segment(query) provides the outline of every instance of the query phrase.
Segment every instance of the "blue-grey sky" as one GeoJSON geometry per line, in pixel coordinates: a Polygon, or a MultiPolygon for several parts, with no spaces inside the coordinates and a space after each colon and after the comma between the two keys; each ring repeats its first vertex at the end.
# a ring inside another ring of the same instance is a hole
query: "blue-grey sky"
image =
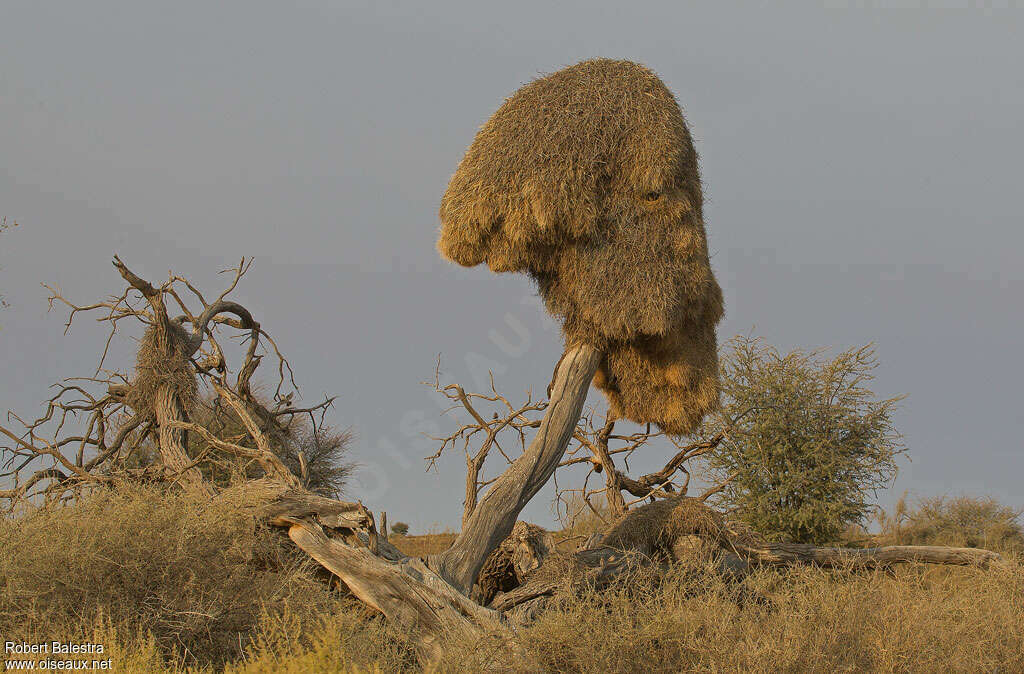
{"type": "MultiPolygon", "coordinates": [[[[171,268],[213,290],[223,281],[215,272],[251,254],[257,263],[237,294],[289,353],[307,402],[327,392],[340,395],[332,421],[356,430],[355,457],[365,465],[352,494],[417,530],[458,524],[464,471],[458,455],[426,475],[422,458],[434,448],[419,432],[449,428],[422,381],[432,376],[437,354],[449,375],[474,387],[489,368],[507,394],[544,390],[561,347],[525,278],[452,267],[434,252],[440,194],[474,133],[508,94],[537,75],[594,56],[636,59],[657,71],[682,103],[702,158],[712,262],[727,297],[721,337],[753,330],[781,349],[877,343],[880,394],[909,394],[896,419],[910,450],[887,504],[906,488],[918,494],[985,493],[1024,507],[1021,403],[1024,272],[1021,195],[1024,95],[1024,12],[970,8],[967,3],[901,2],[900,8],[864,9],[881,3],[329,2],[6,2],[0,8],[0,213],[23,224],[0,237],[0,289],[13,306],[0,314],[0,407],[29,415],[60,376],[90,373],[104,336],[100,326],[83,319],[64,337],[62,312],[47,313],[42,282],[58,283],[73,300],[90,301],[121,289],[109,259],[116,252],[141,275],[160,281],[171,268]]],[[[550,522],[549,504],[540,498],[525,513],[535,521],[550,522]]],[[[122,369],[130,364],[130,342],[113,354],[122,369]]],[[[666,458],[658,449],[637,468],[666,458]]]]}

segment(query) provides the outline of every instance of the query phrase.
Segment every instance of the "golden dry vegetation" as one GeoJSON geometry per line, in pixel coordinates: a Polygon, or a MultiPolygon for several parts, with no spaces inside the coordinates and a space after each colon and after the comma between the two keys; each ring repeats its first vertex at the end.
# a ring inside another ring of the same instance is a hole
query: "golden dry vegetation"
{"type": "MultiPolygon", "coordinates": [[[[139,486],[124,486],[61,509],[27,512],[0,524],[0,628],[6,640],[102,641],[121,672],[262,672],[417,671],[416,656],[393,629],[297,555],[279,533],[253,525],[241,502],[223,498],[213,502],[139,486]]],[[[1007,556],[1007,563],[988,569],[910,565],[875,571],[827,571],[813,568],[761,569],[739,582],[719,575],[709,560],[695,559],[663,573],[646,572],[602,593],[577,593],[517,633],[526,657],[512,662],[501,643],[450,643],[439,671],[476,671],[489,665],[512,671],[629,672],[638,671],[1024,671],[1024,566],[1019,555],[1020,527],[1007,511],[980,500],[958,499],[904,508],[902,529],[893,526],[880,534],[892,543],[902,530],[927,528],[933,538],[940,523],[947,535],[962,540],[974,530],[999,532],[988,539],[1007,556]]],[[[451,533],[392,538],[406,552],[423,556],[448,546],[451,533]]]]}
{"type": "Polygon", "coordinates": [[[421,557],[440,552],[448,548],[456,538],[456,533],[433,534],[404,536],[391,536],[390,541],[400,550],[407,555],[421,557]]]}

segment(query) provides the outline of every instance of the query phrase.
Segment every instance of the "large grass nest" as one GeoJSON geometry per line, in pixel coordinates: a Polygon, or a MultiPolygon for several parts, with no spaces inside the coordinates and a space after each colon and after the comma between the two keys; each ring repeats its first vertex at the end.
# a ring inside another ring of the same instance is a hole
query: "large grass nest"
{"type": "Polygon", "coordinates": [[[580,63],[528,83],[504,102],[478,133],[451,180],[439,210],[442,225],[438,247],[443,256],[467,267],[485,262],[495,272],[522,271],[534,278],[550,312],[561,319],[567,342],[587,342],[607,352],[594,382],[607,394],[615,415],[642,423],[653,422],[669,433],[689,433],[718,403],[718,371],[715,326],[723,314],[722,294],[711,270],[702,216],[702,194],[697,155],[679,105],[662,81],[648,69],[632,62],[598,59],[580,63]]]}

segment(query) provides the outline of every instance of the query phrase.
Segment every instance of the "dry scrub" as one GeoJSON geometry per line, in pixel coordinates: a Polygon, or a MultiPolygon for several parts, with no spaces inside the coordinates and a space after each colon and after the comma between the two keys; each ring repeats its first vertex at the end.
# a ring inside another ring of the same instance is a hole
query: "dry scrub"
{"type": "Polygon", "coordinates": [[[150,635],[161,652],[192,662],[215,663],[236,658],[249,642],[260,619],[284,615],[303,629],[314,626],[338,605],[340,593],[329,588],[321,571],[278,532],[258,525],[240,498],[222,495],[213,502],[192,494],[122,484],[114,490],[98,492],[78,504],[34,510],[17,519],[0,521],[0,632],[6,640],[52,640],[61,635],[86,635],[95,628],[150,635]]]}
{"type": "Polygon", "coordinates": [[[993,499],[960,496],[956,497],[934,497],[921,499],[912,507],[908,505],[906,497],[900,499],[892,514],[880,515],[881,533],[877,538],[882,544],[937,545],[986,548],[1005,555],[1024,555],[1024,530],[1021,525],[1022,510],[1009,507],[993,499]]]}
{"type": "Polygon", "coordinates": [[[389,541],[404,554],[415,557],[425,557],[431,554],[436,554],[448,549],[458,534],[452,533],[439,533],[416,536],[392,536],[389,541]]]}
{"type": "Polygon", "coordinates": [[[676,568],[660,582],[651,580],[613,592],[583,597],[557,611],[547,612],[522,635],[530,651],[552,670],[581,672],[702,671],[956,671],[1019,671],[1024,665],[1024,569],[1018,564],[992,573],[968,569],[909,567],[869,573],[830,572],[804,567],[786,571],[762,570],[738,584],[730,585],[704,567],[676,568]],[[581,636],[580,624],[588,627],[581,636]]]}
{"type": "MultiPolygon", "coordinates": [[[[479,671],[490,664],[509,671],[612,672],[742,671],[757,672],[934,672],[1021,671],[1024,666],[1024,568],[1017,561],[1003,569],[984,572],[968,568],[904,566],[889,572],[827,572],[807,567],[759,571],[741,583],[729,584],[702,563],[677,567],[664,577],[632,578],[632,585],[576,597],[549,611],[518,634],[533,665],[527,668],[504,660],[504,650],[490,642],[451,644],[438,670],[448,672],[479,671]]],[[[222,670],[240,673],[370,671],[391,672],[418,671],[414,659],[383,626],[349,603],[342,600],[316,625],[289,611],[261,621],[243,655],[222,670]]],[[[113,645],[115,661],[134,672],[186,672],[160,651],[155,642],[128,630],[110,633],[100,628],[97,638],[113,645]]],[[[222,671],[211,667],[186,671],[222,671]]]]}
{"type": "MultiPolygon", "coordinates": [[[[417,671],[415,655],[390,627],[343,592],[333,591],[270,530],[255,526],[247,501],[230,493],[214,501],[142,487],[122,487],[66,508],[34,511],[0,525],[0,630],[6,639],[55,639],[101,641],[122,671],[145,672],[214,671],[247,672],[417,671]]],[[[1021,671],[1024,666],[1024,568],[1019,557],[1010,557],[1008,564],[987,569],[909,565],[876,571],[823,570],[807,567],[759,570],[739,582],[721,577],[711,558],[674,566],[666,575],[644,570],[599,593],[583,591],[563,599],[517,633],[531,666],[506,660],[507,650],[489,641],[450,644],[439,666],[441,671],[476,671],[490,664],[516,671],[624,672],[699,671],[1021,671]]],[[[425,554],[449,543],[446,535],[395,538],[425,554]]]]}

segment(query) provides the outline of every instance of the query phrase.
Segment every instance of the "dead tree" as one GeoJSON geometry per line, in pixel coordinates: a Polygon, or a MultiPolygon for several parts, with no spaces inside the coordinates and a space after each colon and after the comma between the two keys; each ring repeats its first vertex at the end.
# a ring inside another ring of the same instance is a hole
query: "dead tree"
{"type": "Polygon", "coordinates": [[[70,309],[65,333],[79,313],[100,313],[98,320],[110,325],[106,346],[93,376],[68,379],[56,385],[57,392],[47,402],[44,414],[31,422],[9,414],[24,427],[20,432],[0,425],[0,431],[9,441],[1,476],[14,484],[0,493],[10,509],[23,500],[61,501],[122,478],[187,484],[210,496],[216,487],[204,476],[203,468],[226,457],[260,466],[267,475],[298,487],[302,478],[285,469],[271,445],[284,440],[293,421],[307,414],[315,432],[323,423],[322,413],[333,404],[332,398],[305,408],[276,404],[268,409],[251,391],[251,379],[267,349],[278,360],[278,382],[273,401],[290,400],[294,392],[285,395],[283,389],[293,382],[290,366],[272,339],[244,306],[227,299],[252,263],[244,259],[230,273],[234,276],[226,289],[211,302],[185,278],[174,275],[158,287],[137,276],[115,255],[113,264],[128,287],[110,300],[86,305],[73,304],[55,287],[51,287],[50,306],[62,305],[70,309]],[[236,415],[255,444],[255,448],[226,441],[190,420],[201,384],[211,389],[217,401],[236,415]],[[143,326],[134,373],[105,370],[110,343],[125,322],[143,326]],[[248,340],[242,361],[232,382],[222,342],[225,330],[248,340]],[[195,457],[188,454],[188,434],[200,435],[207,447],[195,457]],[[147,444],[155,448],[160,461],[147,464],[137,459],[147,444]],[[168,311],[171,302],[183,313],[172,317],[168,311]],[[183,297],[183,290],[192,296],[192,310],[183,297]]]}
{"type": "Polygon", "coordinates": [[[490,394],[467,393],[460,384],[440,385],[440,359],[432,385],[434,390],[453,402],[453,407],[445,410],[447,412],[457,406],[465,410],[471,416],[471,421],[460,425],[454,432],[443,438],[432,438],[442,443],[436,453],[428,457],[428,470],[436,467],[436,461],[446,449],[460,445],[465,455],[467,468],[462,526],[465,526],[476,507],[480,491],[497,479],[485,480],[481,477],[484,464],[491,450],[496,448],[508,465],[514,461],[498,441],[503,431],[514,431],[520,454],[526,451],[526,431],[540,426],[540,420],[529,417],[530,413],[546,410],[547,401],[534,402],[529,394],[525,403],[517,407],[513,406],[508,399],[497,391],[492,376],[490,394]],[[478,408],[481,403],[499,403],[502,411],[493,413],[492,419],[487,420],[478,408]],[[481,437],[478,448],[471,450],[471,444],[477,437],[481,437]]]}
{"type": "MultiPolygon", "coordinates": [[[[612,520],[621,517],[633,506],[648,501],[687,494],[691,477],[687,463],[713,451],[721,442],[724,437],[720,434],[699,442],[688,442],[647,426],[644,430],[626,435],[614,433],[616,419],[609,409],[600,427],[595,424],[596,412],[592,410],[582,418],[573,437],[578,444],[567,452],[567,458],[560,463],[559,467],[582,465],[589,467],[581,488],[559,489],[557,497],[561,505],[569,509],[571,496],[580,496],[576,509],[565,514],[570,524],[586,509],[604,519],[592,499],[597,496],[604,499],[612,520]],[[630,456],[658,438],[665,440],[678,450],[660,470],[634,478],[617,468],[614,457],[621,456],[627,467],[630,456]],[[604,475],[604,487],[589,488],[590,478],[597,474],[604,475]],[[627,501],[622,492],[628,493],[633,499],[627,501]],[[612,443],[622,443],[613,449],[612,443]]],[[[701,494],[700,499],[705,501],[720,490],[723,485],[715,485],[701,494]]]]}

